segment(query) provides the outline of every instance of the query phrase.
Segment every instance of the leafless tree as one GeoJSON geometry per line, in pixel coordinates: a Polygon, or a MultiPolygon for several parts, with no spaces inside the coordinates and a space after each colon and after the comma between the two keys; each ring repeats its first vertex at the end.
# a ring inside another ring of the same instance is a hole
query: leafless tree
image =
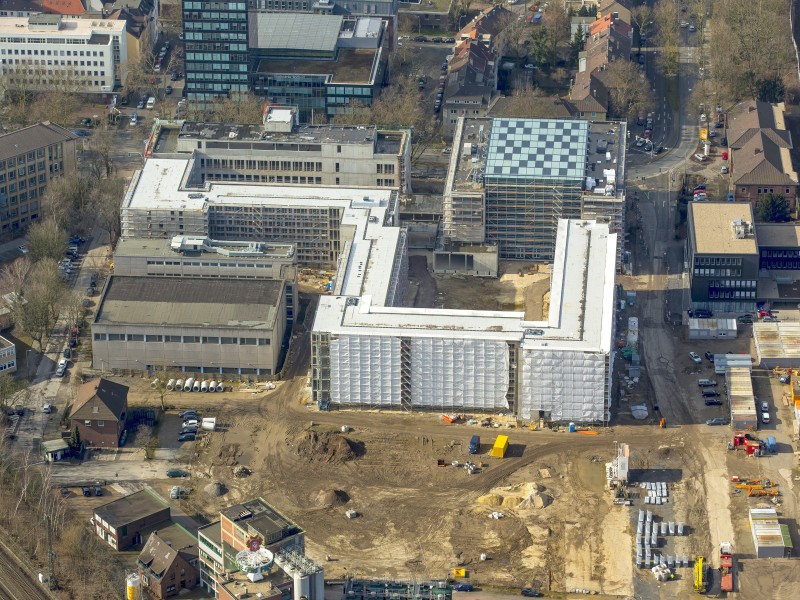
{"type": "Polygon", "coordinates": [[[610,64],[608,70],[608,84],[613,107],[619,118],[628,119],[634,118],[637,114],[643,114],[652,108],[653,101],[646,86],[643,86],[638,67],[631,61],[616,60],[610,64]]]}
{"type": "Polygon", "coordinates": [[[23,256],[9,263],[4,267],[0,278],[3,288],[11,291],[17,294],[21,293],[32,266],[32,262],[27,256],[23,256]]]}
{"type": "Polygon", "coordinates": [[[91,192],[92,185],[90,179],[79,174],[75,174],[55,180],[48,185],[43,202],[52,217],[62,229],[71,233],[82,233],[90,230],[94,220],[91,192]]]}
{"type": "Polygon", "coordinates": [[[56,262],[62,258],[67,247],[68,236],[65,230],[53,219],[46,219],[35,223],[30,227],[27,239],[27,243],[30,259],[34,264],[45,259],[50,259],[56,262]]]}

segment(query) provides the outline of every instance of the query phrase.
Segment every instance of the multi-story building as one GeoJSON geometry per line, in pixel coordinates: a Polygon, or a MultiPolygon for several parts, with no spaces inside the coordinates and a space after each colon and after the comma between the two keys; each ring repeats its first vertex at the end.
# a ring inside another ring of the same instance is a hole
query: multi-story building
{"type": "Polygon", "coordinates": [[[688,213],[688,246],[690,291],[692,307],[696,309],[709,309],[719,313],[728,312],[745,312],[754,310],[757,298],[757,283],[759,272],[759,254],[753,222],[753,213],[750,203],[706,202],[690,202],[688,213]]]}
{"type": "Polygon", "coordinates": [[[593,123],[572,119],[462,119],[457,124],[444,197],[443,224],[443,245],[450,247],[455,242],[470,244],[486,243],[497,247],[501,259],[553,260],[559,219],[588,219],[608,223],[612,233],[621,233],[624,223],[625,125],[620,123],[593,123]]]}
{"type": "Polygon", "coordinates": [[[188,100],[197,103],[211,102],[216,98],[249,91],[248,76],[249,72],[248,37],[248,3],[243,1],[239,2],[224,0],[182,0],[185,53],[185,92],[188,100]]]}
{"type": "Polygon", "coordinates": [[[338,15],[321,15],[286,13],[252,13],[250,28],[253,90],[276,104],[297,107],[300,122],[313,122],[316,117],[333,118],[338,114],[350,112],[354,103],[369,106],[386,82],[389,42],[385,21],[376,17],[344,18],[338,15]]]}
{"type": "Polygon", "coordinates": [[[384,300],[392,280],[385,277],[376,281],[377,274],[390,272],[392,239],[378,237],[379,231],[369,231],[341,261],[332,295],[321,297],[312,332],[312,394],[321,407],[369,407],[391,409],[509,411],[523,419],[547,418],[558,421],[605,422],[612,388],[616,237],[605,223],[560,220],[551,273],[551,304],[544,319],[528,320],[519,312],[394,307],[384,300]]]}
{"type": "Polygon", "coordinates": [[[133,177],[122,203],[122,238],[155,238],[170,239],[175,236],[186,235],[222,240],[291,243],[295,245],[298,264],[330,266],[335,264],[342,250],[358,229],[342,224],[345,214],[369,214],[393,224],[397,218],[397,194],[396,190],[353,187],[317,187],[286,186],[251,183],[234,183],[194,182],[191,177],[191,159],[150,159],[133,177]]]}
{"type": "Polygon", "coordinates": [[[122,86],[125,80],[128,59],[126,25],[125,21],[100,19],[70,19],[59,15],[38,14],[23,18],[0,18],[0,71],[6,89],[33,91],[49,90],[54,88],[77,93],[110,93],[122,86]]]}
{"type": "Polygon", "coordinates": [[[304,596],[307,600],[324,600],[324,587],[323,570],[304,556],[304,531],[260,497],[230,507],[220,512],[220,520],[200,528],[198,532],[200,555],[200,585],[208,593],[221,600],[239,600],[243,585],[253,597],[275,600],[290,598],[297,600],[304,596]]]}
{"type": "Polygon", "coordinates": [[[4,337],[0,336],[0,373],[12,373],[17,370],[16,351],[15,344],[4,337]]]}
{"type": "Polygon", "coordinates": [[[177,236],[171,240],[151,239],[123,239],[118,242],[114,255],[114,276],[157,277],[184,277],[226,279],[280,280],[284,282],[287,324],[293,323],[298,301],[296,254],[293,245],[256,242],[228,242],[185,236],[177,236]]]}
{"type": "Polygon", "coordinates": [[[70,430],[77,429],[82,443],[87,446],[105,448],[117,448],[122,434],[125,428],[128,412],[127,399],[128,387],[121,384],[113,382],[101,377],[83,384],[78,389],[76,398],[70,409],[70,430]]]}
{"type": "Polygon", "coordinates": [[[117,551],[123,551],[142,543],[146,538],[151,528],[162,523],[168,523],[170,518],[170,506],[165,500],[147,488],[117,499],[95,508],[93,516],[95,533],[117,551]]]}
{"type": "Polygon", "coordinates": [[[91,327],[93,365],[102,369],[149,371],[177,371],[208,374],[208,380],[215,380],[214,375],[248,374],[273,376],[277,372],[286,329],[286,298],[284,281],[275,280],[256,280],[183,277],[178,278],[122,276],[113,275],[103,289],[91,327]]]}
{"type": "Polygon", "coordinates": [[[126,27],[128,59],[132,64],[139,60],[148,52],[152,50],[160,34],[160,17],[159,12],[160,4],[159,0],[116,0],[115,2],[104,5],[103,11],[99,14],[86,15],[90,18],[101,18],[123,21],[126,27]]]}
{"type": "Polygon", "coordinates": [[[392,17],[397,14],[398,0],[358,0],[354,1],[334,0],[253,0],[250,7],[257,11],[287,12],[323,14],[362,15],[376,15],[384,17],[392,17]]]}
{"type": "Polygon", "coordinates": [[[171,151],[193,156],[194,179],[203,182],[247,182],[331,186],[357,186],[399,189],[400,193],[411,193],[410,172],[411,134],[409,130],[385,130],[370,126],[298,125],[294,109],[270,106],[265,111],[263,126],[184,122],[178,130],[157,126],[155,147],[159,140],[166,140],[171,151]]]}
{"type": "Polygon", "coordinates": [[[76,153],[75,142],[78,138],[62,127],[48,122],[43,122],[0,136],[0,233],[5,234],[24,229],[44,214],[43,203],[48,183],[54,179],[73,174],[76,169],[76,153]]]}

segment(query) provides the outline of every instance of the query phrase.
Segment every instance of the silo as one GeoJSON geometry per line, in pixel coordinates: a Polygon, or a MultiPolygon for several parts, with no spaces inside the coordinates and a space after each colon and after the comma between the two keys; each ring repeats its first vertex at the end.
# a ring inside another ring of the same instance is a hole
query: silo
{"type": "Polygon", "coordinates": [[[141,600],[142,595],[141,592],[141,579],[137,573],[132,573],[127,575],[126,580],[126,596],[127,600],[141,600]]]}

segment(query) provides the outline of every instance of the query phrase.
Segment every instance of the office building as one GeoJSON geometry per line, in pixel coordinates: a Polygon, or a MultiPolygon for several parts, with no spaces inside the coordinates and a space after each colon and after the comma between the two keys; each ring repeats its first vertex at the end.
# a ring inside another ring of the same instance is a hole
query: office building
{"type": "Polygon", "coordinates": [[[126,26],[125,21],[101,19],[70,19],[60,15],[36,14],[28,17],[0,19],[0,74],[15,87],[32,91],[59,89],[76,93],[99,94],[112,93],[124,84],[128,58],[126,26]]]}
{"type": "Polygon", "coordinates": [[[759,272],[759,255],[753,223],[753,213],[750,203],[706,202],[690,202],[688,213],[688,243],[690,293],[692,309],[707,309],[717,312],[745,312],[754,310],[757,297],[757,284],[759,272]]]}
{"type": "Polygon", "coordinates": [[[271,376],[277,373],[286,327],[286,297],[284,281],[264,280],[145,277],[113,275],[107,282],[101,294],[91,327],[93,366],[102,370],[145,371],[177,371],[207,374],[207,379],[212,380],[217,376],[246,374],[271,376]]]}
{"type": "Polygon", "coordinates": [[[394,188],[403,193],[411,192],[410,175],[411,133],[408,129],[386,130],[368,126],[298,125],[296,109],[267,105],[262,125],[237,125],[214,123],[184,122],[177,130],[168,126],[158,127],[151,146],[163,149],[152,154],[170,156],[176,153],[193,156],[193,179],[202,182],[246,182],[329,186],[394,188]]]}
{"type": "Polygon", "coordinates": [[[295,245],[298,263],[302,265],[334,266],[343,247],[357,231],[342,224],[345,214],[367,215],[376,210],[392,225],[397,218],[397,192],[393,190],[355,187],[286,186],[236,182],[195,184],[192,178],[191,159],[150,159],[133,177],[122,203],[122,238],[154,238],[169,239],[179,235],[206,237],[217,240],[291,243],[295,245]]]}
{"type": "Polygon", "coordinates": [[[253,0],[250,7],[258,11],[263,11],[347,15],[377,15],[383,17],[393,17],[397,14],[398,0],[376,0],[364,1],[358,0],[354,1],[334,0],[253,0]]]}
{"type": "Polygon", "coordinates": [[[152,527],[163,523],[168,524],[170,517],[170,507],[168,503],[154,492],[146,488],[139,491],[117,499],[95,508],[93,513],[95,533],[104,541],[117,551],[124,551],[145,541],[152,527]]]}
{"type": "Polygon", "coordinates": [[[13,373],[17,370],[16,349],[15,344],[9,340],[1,336],[0,337],[0,372],[5,373],[13,373]]]}
{"type": "Polygon", "coordinates": [[[249,68],[248,39],[248,2],[197,0],[182,0],[183,28],[185,51],[185,97],[191,102],[199,104],[237,93],[245,93],[250,90],[248,82],[249,68]]]}
{"type": "Polygon", "coordinates": [[[352,110],[353,103],[369,106],[386,82],[389,44],[385,21],[375,17],[344,18],[337,15],[319,15],[288,13],[252,13],[250,25],[250,43],[253,66],[253,90],[257,94],[266,96],[271,103],[297,107],[300,123],[312,122],[318,117],[329,119],[352,110]]]}
{"type": "MultiPolygon", "coordinates": [[[[560,219],[587,219],[609,224],[611,233],[622,233],[625,216],[625,124],[612,122],[594,123],[572,119],[460,119],[456,126],[444,197],[442,244],[435,254],[434,268],[448,264],[447,255],[456,244],[485,244],[496,247],[501,259],[552,261],[554,257],[557,227],[560,219]]],[[[617,253],[621,259],[621,242],[617,253]]]]}
{"type": "Polygon", "coordinates": [[[260,497],[231,506],[221,511],[219,520],[197,530],[200,552],[200,585],[209,594],[221,600],[239,600],[244,592],[253,597],[272,600],[324,600],[324,570],[305,556],[305,535],[300,527],[260,497]]]}
{"type": "Polygon", "coordinates": [[[390,271],[391,238],[379,238],[378,224],[372,224],[341,259],[333,295],[321,297],[312,332],[312,396],[322,408],[338,407],[449,411],[453,410],[508,411],[524,419],[548,418],[557,421],[601,422],[607,420],[609,393],[612,386],[616,235],[609,233],[609,225],[586,221],[560,220],[554,254],[549,315],[542,321],[526,321],[522,312],[401,308],[384,300],[391,294],[379,291],[394,280],[379,275],[390,271]]]}

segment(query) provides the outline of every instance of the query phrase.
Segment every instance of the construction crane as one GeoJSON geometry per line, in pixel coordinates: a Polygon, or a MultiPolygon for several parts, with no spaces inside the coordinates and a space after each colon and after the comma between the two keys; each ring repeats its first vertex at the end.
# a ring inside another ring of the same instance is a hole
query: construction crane
{"type": "Polygon", "coordinates": [[[704,562],[704,557],[697,555],[694,566],[694,591],[698,593],[706,593],[707,589],[707,583],[706,568],[704,562]]]}

